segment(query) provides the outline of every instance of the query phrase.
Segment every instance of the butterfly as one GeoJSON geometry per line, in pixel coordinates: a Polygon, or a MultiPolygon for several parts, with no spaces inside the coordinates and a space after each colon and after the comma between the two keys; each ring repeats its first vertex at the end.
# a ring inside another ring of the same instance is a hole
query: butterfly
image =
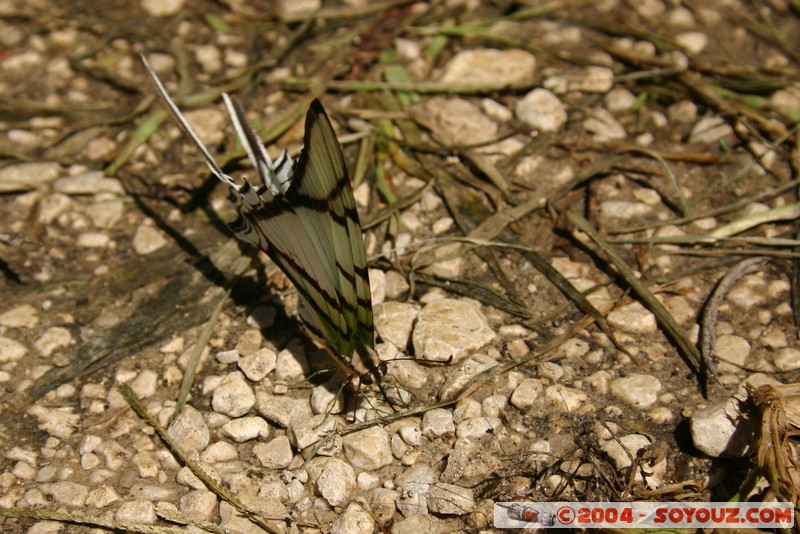
{"type": "Polygon", "coordinates": [[[349,376],[365,384],[380,383],[386,365],[375,365],[373,315],[365,249],[358,215],[342,152],[329,118],[319,100],[313,99],[305,120],[304,146],[298,158],[292,158],[284,149],[273,162],[262,142],[249,124],[241,105],[224,92],[222,96],[237,135],[259,176],[260,184],[252,186],[246,179],[240,184],[222,170],[170,97],[143,55],[142,60],[158,94],[179,126],[201,152],[211,172],[228,186],[231,199],[238,211],[238,217],[230,226],[238,237],[264,251],[295,286],[305,307],[302,320],[313,336],[322,340],[333,360],[349,376]]]}

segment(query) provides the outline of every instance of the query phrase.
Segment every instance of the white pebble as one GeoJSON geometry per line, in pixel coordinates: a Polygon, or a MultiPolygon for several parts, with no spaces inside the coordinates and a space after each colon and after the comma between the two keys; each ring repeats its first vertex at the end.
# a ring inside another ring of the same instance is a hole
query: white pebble
{"type": "Polygon", "coordinates": [[[345,455],[350,463],[356,468],[371,471],[384,467],[392,462],[392,456],[389,435],[382,427],[371,427],[367,429],[349,434],[343,437],[343,443],[345,455]]]}
{"type": "Polygon", "coordinates": [[[217,412],[234,418],[242,416],[248,413],[255,403],[255,396],[251,388],[243,376],[240,372],[232,372],[225,376],[219,386],[214,390],[211,403],[213,409],[217,412]]]}
{"type": "Polygon", "coordinates": [[[186,405],[176,419],[170,425],[168,429],[168,433],[175,442],[179,443],[184,451],[198,450],[203,450],[208,444],[210,440],[210,432],[202,416],[194,407],[186,405]]]}
{"type": "Polygon", "coordinates": [[[235,446],[230,443],[223,441],[218,441],[211,444],[200,454],[200,460],[209,464],[214,464],[220,462],[229,462],[238,459],[238,452],[235,446]]]}
{"type": "Polygon", "coordinates": [[[275,351],[268,347],[260,349],[253,353],[240,359],[238,363],[238,367],[245,375],[248,379],[254,382],[261,382],[271,372],[276,368],[277,355],[275,351]]]}
{"type": "Polygon", "coordinates": [[[331,506],[342,506],[346,504],[350,501],[350,491],[356,487],[356,482],[355,471],[350,465],[343,461],[336,458],[325,458],[320,461],[322,468],[316,480],[315,484],[318,492],[331,506]]]}
{"type": "Polygon", "coordinates": [[[285,436],[279,436],[266,443],[258,443],[253,448],[253,453],[264,468],[272,470],[284,469],[290,465],[294,456],[290,444],[289,439],[285,436]]]}
{"type": "Polygon", "coordinates": [[[524,409],[531,407],[534,403],[537,397],[542,393],[544,386],[541,380],[533,378],[527,378],[522,380],[510,397],[510,403],[517,408],[524,409]]]}
{"type": "Polygon", "coordinates": [[[270,429],[269,425],[263,418],[256,416],[248,416],[234,419],[224,424],[220,429],[223,435],[229,437],[237,443],[241,443],[258,438],[265,439],[268,437],[270,429]]]}
{"type": "Polygon", "coordinates": [[[631,375],[613,380],[610,385],[611,392],[614,396],[631,405],[640,408],[648,408],[657,402],[659,394],[662,388],[660,381],[655,377],[651,375],[641,374],[631,374],[631,375]]]}
{"type": "Polygon", "coordinates": [[[28,328],[34,328],[39,322],[38,311],[32,306],[28,304],[22,304],[6,311],[0,315],[0,326],[15,328],[21,327],[28,328]]]}
{"type": "Polygon", "coordinates": [[[424,412],[421,424],[421,429],[423,436],[430,438],[435,438],[443,436],[452,436],[455,432],[455,426],[452,411],[439,408],[424,412]]]}
{"type": "Polygon", "coordinates": [[[157,516],[155,512],[155,508],[152,502],[144,500],[136,500],[123,503],[114,514],[114,518],[117,522],[124,523],[137,523],[150,525],[157,523],[157,516]]]}

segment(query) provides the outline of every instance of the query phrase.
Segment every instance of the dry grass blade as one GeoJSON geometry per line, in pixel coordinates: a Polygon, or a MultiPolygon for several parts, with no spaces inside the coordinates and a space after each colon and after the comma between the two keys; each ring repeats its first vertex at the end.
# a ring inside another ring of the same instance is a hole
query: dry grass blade
{"type": "Polygon", "coordinates": [[[185,527],[147,525],[139,523],[111,520],[106,520],[97,515],[92,516],[28,508],[0,508],[0,517],[32,519],[38,521],[53,521],[84,526],[92,528],[105,529],[116,531],[127,531],[144,534],[185,534],[185,527]]]}
{"type": "Polygon", "coordinates": [[[681,354],[694,373],[698,373],[703,389],[706,385],[707,373],[701,355],[672,315],[640,280],[625,262],[601,236],[591,226],[584,218],[573,212],[569,212],[568,217],[571,223],[578,229],[587,234],[611,261],[613,265],[618,271],[627,285],[631,287],[636,294],[656,317],[658,322],[677,346],[681,354]]]}
{"type": "Polygon", "coordinates": [[[285,518],[269,519],[261,517],[258,512],[249,508],[226,488],[219,483],[177,445],[169,435],[147,411],[131,388],[126,385],[119,385],[118,390],[138,416],[155,430],[159,437],[172,453],[198,477],[206,486],[210,490],[216,494],[219,498],[224,500],[233,506],[253,523],[273,534],[282,534],[285,530],[274,525],[276,521],[281,522],[285,518]]]}

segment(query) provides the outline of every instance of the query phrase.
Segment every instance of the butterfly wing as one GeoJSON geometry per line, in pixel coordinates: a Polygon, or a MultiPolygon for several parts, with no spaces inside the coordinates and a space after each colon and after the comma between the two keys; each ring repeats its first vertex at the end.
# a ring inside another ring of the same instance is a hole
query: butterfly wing
{"type": "Polygon", "coordinates": [[[326,340],[337,355],[349,359],[358,344],[373,347],[373,320],[366,257],[358,216],[342,153],[331,124],[320,102],[314,99],[307,115],[303,150],[296,163],[285,152],[273,163],[257,135],[249,125],[241,107],[227,95],[223,96],[238,135],[261,180],[261,185],[254,187],[246,181],[239,185],[219,168],[208,150],[182,115],[147,62],[142,59],[157,91],[178,124],[200,150],[213,174],[229,186],[240,217],[231,226],[240,238],[264,250],[293,283],[316,320],[313,325],[326,340]]]}
{"type": "MultiPolygon", "coordinates": [[[[322,110],[324,122],[318,122],[314,103],[307,116],[303,150],[288,178],[288,187],[285,194],[272,194],[275,190],[286,186],[286,182],[281,181],[261,141],[249,125],[240,106],[224,94],[236,130],[254,166],[258,171],[263,185],[252,190],[246,183],[237,190],[242,201],[238,203],[240,217],[231,226],[240,237],[264,250],[294,284],[314,317],[309,326],[325,339],[337,354],[348,358],[353,354],[356,338],[355,285],[357,275],[353,274],[352,244],[348,241],[345,247],[339,240],[351,237],[338,227],[348,223],[336,214],[343,211],[337,207],[343,202],[339,197],[349,195],[354,213],[355,207],[341,152],[329,121],[322,110]],[[318,125],[327,129],[320,135],[318,125]],[[332,145],[326,135],[332,135],[332,145]]],[[[359,231],[356,235],[363,251],[363,242],[359,231]]]]}
{"type": "Polygon", "coordinates": [[[333,252],[334,275],[342,311],[348,330],[348,338],[341,341],[348,351],[342,354],[351,354],[356,344],[361,343],[369,347],[373,346],[373,319],[366,256],[358,215],[343,156],[332,126],[320,102],[315,99],[311,104],[306,120],[303,150],[296,165],[293,179],[286,194],[287,201],[296,208],[299,215],[313,232],[329,243],[333,252]]]}

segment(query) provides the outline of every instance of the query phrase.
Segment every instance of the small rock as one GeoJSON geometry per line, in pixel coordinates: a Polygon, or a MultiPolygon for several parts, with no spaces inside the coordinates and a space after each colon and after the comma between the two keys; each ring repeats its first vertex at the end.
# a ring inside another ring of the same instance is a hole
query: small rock
{"type": "Polygon", "coordinates": [[[395,379],[398,384],[410,389],[421,389],[427,383],[430,376],[426,369],[422,366],[413,361],[405,360],[387,360],[391,362],[388,366],[389,368],[389,375],[395,379]]]}
{"type": "Polygon", "coordinates": [[[17,328],[21,327],[28,328],[33,328],[39,323],[39,319],[37,311],[34,307],[28,304],[22,304],[8,310],[0,315],[0,326],[12,328],[17,328]]]}
{"type": "Polygon", "coordinates": [[[328,458],[321,461],[323,466],[316,480],[315,485],[320,495],[332,506],[342,506],[348,503],[351,499],[350,493],[356,486],[356,481],[355,470],[345,462],[336,458],[328,458]]]}
{"type": "Polygon", "coordinates": [[[321,8],[321,0],[279,0],[276,5],[276,12],[279,18],[285,22],[294,22],[308,18],[321,8]]]}
{"type": "Polygon", "coordinates": [[[402,426],[399,431],[398,434],[402,439],[405,443],[413,447],[417,447],[421,445],[421,440],[422,434],[420,428],[412,424],[407,424],[409,425],[402,426]]]}
{"type": "Polygon", "coordinates": [[[467,100],[459,98],[434,97],[427,100],[418,108],[412,108],[412,112],[417,113],[427,121],[446,142],[453,144],[471,144],[491,141],[497,136],[498,124],[485,115],[478,106],[467,100]]]}
{"type": "Polygon", "coordinates": [[[119,471],[123,469],[134,455],[131,452],[116,441],[112,439],[107,439],[97,447],[97,452],[103,456],[106,466],[113,471],[119,471]]]}
{"type": "Polygon", "coordinates": [[[623,200],[602,200],[599,205],[601,218],[610,219],[617,219],[625,221],[640,218],[649,215],[653,212],[652,206],[642,202],[629,201],[623,200]]]}
{"type": "Polygon", "coordinates": [[[382,340],[389,342],[401,350],[406,350],[410,341],[414,323],[419,315],[420,307],[414,304],[392,301],[388,301],[375,307],[374,322],[375,329],[382,340]]]}
{"type": "MultiPolygon", "coordinates": [[[[618,440],[613,439],[609,440],[602,446],[602,450],[609,456],[618,470],[623,470],[629,468],[632,464],[632,458],[636,458],[640,452],[650,446],[650,441],[646,436],[638,434],[630,434],[619,438],[618,440]]],[[[644,469],[637,469],[634,480],[643,481],[651,488],[656,488],[663,480],[666,468],[666,458],[654,465],[646,465],[644,469]],[[648,474],[643,479],[643,472],[648,474]]]]}
{"type": "Polygon", "coordinates": [[[237,363],[240,359],[241,355],[237,349],[231,349],[229,350],[221,351],[216,354],[215,359],[219,362],[223,364],[232,364],[237,363]]]}
{"type": "Polygon", "coordinates": [[[733,130],[723,118],[716,116],[709,116],[701,119],[697,122],[691,133],[688,141],[689,143],[712,144],[717,142],[726,137],[733,135],[733,130]]]}
{"type": "Polygon", "coordinates": [[[452,436],[455,432],[455,426],[452,412],[445,409],[439,408],[424,412],[421,424],[421,429],[423,436],[430,438],[437,438],[443,436],[452,436]]]}
{"type": "Polygon", "coordinates": [[[140,478],[153,478],[157,476],[159,471],[159,464],[152,454],[147,451],[140,451],[132,456],[131,461],[132,465],[136,468],[140,478]]]}
{"type": "Polygon", "coordinates": [[[89,492],[89,488],[83,485],[67,481],[59,481],[61,482],[48,483],[38,486],[44,494],[50,497],[59,504],[71,507],[83,507],[89,492]]]}
{"type": "Polygon", "coordinates": [[[371,293],[373,307],[384,302],[385,298],[385,275],[384,271],[377,269],[368,269],[368,276],[371,293]]]}
{"type": "Polygon", "coordinates": [[[325,414],[320,414],[307,418],[299,419],[293,422],[288,426],[287,431],[288,438],[293,446],[298,450],[302,450],[317,443],[323,437],[336,429],[336,419],[325,414]]]}
{"type": "Polygon", "coordinates": [[[43,356],[48,357],[58,350],[68,346],[72,341],[72,336],[70,331],[62,327],[51,327],[38,339],[34,342],[34,346],[39,353],[43,356]]]}
{"type": "Polygon", "coordinates": [[[234,418],[242,416],[248,413],[255,404],[256,398],[251,388],[247,383],[243,375],[239,372],[232,372],[225,376],[219,386],[214,390],[211,403],[213,409],[217,412],[234,418]]]}
{"type": "Polygon", "coordinates": [[[270,429],[269,425],[263,418],[254,416],[242,417],[234,419],[223,425],[220,429],[223,435],[230,437],[234,442],[241,443],[252,440],[257,438],[264,439],[268,437],[270,429]]]}
{"type": "Polygon", "coordinates": [[[462,85],[470,85],[505,84],[510,85],[528,82],[532,79],[536,64],[535,57],[527,51],[515,49],[473,49],[459,52],[445,65],[441,82],[462,85]]]}
{"type": "Polygon", "coordinates": [[[464,386],[476,375],[498,364],[498,362],[489,356],[480,354],[475,354],[463,360],[451,370],[449,370],[446,380],[440,389],[440,398],[447,399],[458,392],[464,386]]]}
{"type": "Polygon", "coordinates": [[[143,222],[137,229],[133,236],[132,243],[133,249],[137,254],[142,256],[151,254],[165,246],[168,242],[161,231],[155,228],[146,222],[143,222]]]}
{"type": "Polygon", "coordinates": [[[38,217],[39,222],[43,225],[50,225],[61,215],[72,209],[73,203],[70,197],[65,194],[54,193],[45,197],[40,201],[38,217]]]}
{"type": "Polygon", "coordinates": [[[569,79],[567,91],[578,91],[586,93],[606,93],[610,91],[614,84],[615,75],[613,70],[607,67],[595,66],[590,66],[585,69],[583,74],[578,76],[574,76],[569,79]]]}
{"type": "Polygon", "coordinates": [[[456,429],[456,436],[461,439],[478,440],[488,435],[497,428],[501,426],[500,420],[495,418],[485,417],[475,417],[460,421],[456,429]]]}
{"type": "Polygon", "coordinates": [[[651,375],[639,374],[632,374],[629,376],[615,379],[611,382],[610,387],[611,393],[618,398],[631,405],[640,408],[648,408],[657,402],[659,394],[662,388],[660,381],[655,377],[651,375]]]}
{"type": "Polygon", "coordinates": [[[588,396],[582,391],[558,384],[547,387],[544,392],[544,396],[547,401],[556,407],[568,412],[574,412],[578,410],[582,404],[586,402],[588,396]]]}
{"type": "Polygon", "coordinates": [[[300,421],[308,418],[313,415],[308,401],[303,399],[294,399],[283,396],[272,395],[260,389],[256,394],[256,402],[255,409],[264,419],[284,428],[289,426],[292,421],[300,421]]]}
{"type": "Polygon", "coordinates": [[[708,37],[705,33],[693,31],[691,32],[685,32],[674,36],[675,42],[688,53],[693,54],[697,54],[703,51],[706,47],[708,43],[708,37]]]}
{"type": "Polygon", "coordinates": [[[270,348],[263,348],[251,354],[240,359],[238,363],[239,368],[250,381],[257,382],[264,380],[268,374],[274,370],[276,366],[277,356],[276,352],[270,348]]]}
{"type": "Polygon", "coordinates": [[[97,202],[86,207],[86,214],[91,220],[94,226],[101,229],[109,229],[115,226],[121,219],[124,212],[123,203],[117,199],[113,201],[105,201],[97,202]]]}
{"type": "Polygon", "coordinates": [[[287,349],[282,350],[277,354],[275,370],[275,375],[276,379],[291,382],[301,379],[309,372],[309,366],[304,352],[298,347],[293,350],[287,349]]]}
{"type": "Polygon", "coordinates": [[[26,413],[33,416],[37,419],[37,427],[55,437],[65,439],[71,436],[79,426],[80,416],[71,412],[74,410],[70,407],[47,408],[35,403],[26,413]]]}
{"type": "Polygon", "coordinates": [[[538,88],[530,92],[517,102],[515,108],[515,114],[520,121],[528,125],[532,128],[544,132],[550,132],[558,130],[567,120],[567,114],[564,106],[557,96],[545,89],[538,88]]]}
{"type": "Polygon", "coordinates": [[[38,163],[23,163],[10,165],[0,168],[0,193],[32,190],[56,180],[61,172],[61,166],[57,163],[42,162],[38,163]]]}
{"type": "Polygon", "coordinates": [[[542,378],[548,380],[552,383],[557,383],[564,375],[564,368],[561,366],[553,362],[542,362],[536,366],[538,375],[542,378]]]}
{"type": "Polygon", "coordinates": [[[163,17],[173,15],[183,9],[185,2],[184,0],[141,0],[141,9],[151,16],[156,17],[163,17]]]}
{"type": "Polygon", "coordinates": [[[183,495],[180,499],[179,505],[181,513],[186,517],[202,521],[209,521],[213,518],[217,503],[216,495],[210,491],[206,490],[196,490],[183,495]]]}
{"type": "Polygon", "coordinates": [[[85,506],[98,509],[107,507],[109,505],[119,500],[119,497],[114,488],[105,485],[94,489],[89,492],[85,500],[85,506]]]}
{"type": "Polygon", "coordinates": [[[155,508],[152,502],[145,500],[134,500],[136,501],[125,502],[119,507],[114,515],[114,519],[119,523],[136,524],[144,524],[151,525],[156,523],[158,519],[155,512],[155,508]]]}
{"type": "Polygon", "coordinates": [[[537,397],[542,393],[544,386],[541,380],[533,378],[526,378],[517,386],[510,398],[510,401],[512,405],[520,409],[526,409],[533,405],[537,397]]]}
{"type": "Polygon", "coordinates": [[[604,100],[604,104],[609,111],[613,113],[619,113],[627,111],[633,107],[636,102],[636,96],[624,87],[616,87],[609,91],[604,100]]]}
{"type": "Polygon", "coordinates": [[[311,397],[311,405],[312,411],[316,414],[330,414],[341,413],[344,408],[344,397],[340,391],[330,389],[324,385],[313,387],[311,397]]]}
{"type": "Polygon", "coordinates": [[[28,349],[20,343],[11,339],[4,337],[0,337],[0,364],[16,361],[22,358],[27,353],[28,349]]]}
{"type": "Polygon", "coordinates": [[[760,421],[748,417],[741,413],[739,400],[732,397],[721,403],[696,412],[692,416],[690,422],[690,430],[695,447],[708,456],[716,458],[741,458],[750,454],[755,446],[754,436],[759,432],[760,421]]]}
{"type": "Polygon", "coordinates": [[[388,432],[380,427],[372,427],[343,436],[344,453],[348,460],[354,467],[368,471],[372,471],[390,464],[393,460],[388,432]]]}
{"type": "Polygon", "coordinates": [[[201,453],[200,458],[201,461],[208,464],[214,464],[220,462],[230,462],[238,459],[238,452],[235,446],[227,442],[221,441],[213,442],[201,453]]]}
{"type": "Polygon", "coordinates": [[[263,467],[272,470],[284,469],[290,465],[294,456],[290,444],[289,439],[285,436],[278,436],[269,442],[256,444],[253,448],[253,453],[259,461],[263,467]]]}
{"type": "Polygon", "coordinates": [[[667,111],[670,121],[685,124],[693,123],[697,117],[697,105],[688,100],[681,100],[670,106],[667,111]]]}
{"type": "MultiPolygon", "coordinates": [[[[227,123],[227,117],[222,111],[216,108],[206,108],[187,111],[184,114],[187,121],[207,146],[216,146],[222,143],[225,139],[225,134],[227,123]]],[[[216,46],[210,45],[205,45],[196,48],[196,56],[199,62],[209,66],[212,72],[220,69],[214,68],[218,62],[219,54],[219,50],[216,46]],[[208,53],[207,59],[198,57],[208,53]]]]}
{"type": "Polygon", "coordinates": [[[779,328],[773,325],[771,325],[761,336],[759,340],[762,345],[772,350],[776,350],[788,347],[788,339],[785,333],[779,328]]]}
{"type": "Polygon", "coordinates": [[[415,514],[393,523],[391,533],[394,534],[401,534],[413,532],[441,532],[443,526],[443,522],[434,516],[415,514]]]}
{"type": "Polygon", "coordinates": [[[428,506],[431,511],[436,513],[448,515],[464,515],[473,511],[475,504],[473,493],[471,489],[439,482],[432,485],[427,496],[428,506]]]}
{"type": "Polygon", "coordinates": [[[168,433],[175,442],[180,444],[183,450],[188,452],[192,450],[201,451],[207,446],[210,440],[210,432],[202,416],[197,410],[192,407],[187,405],[169,426],[168,433]]]}
{"type": "Polygon", "coordinates": [[[450,360],[459,361],[473,351],[495,340],[496,335],[489,325],[479,305],[474,302],[444,298],[430,302],[420,311],[412,338],[416,357],[426,360],[443,362],[450,360]]]}
{"type": "Polygon", "coordinates": [[[77,245],[84,248],[107,248],[111,240],[107,234],[99,232],[86,232],[79,235],[76,241],[77,245]]]}
{"type": "Polygon", "coordinates": [[[332,534],[371,534],[375,527],[375,523],[370,513],[365,510],[362,506],[356,503],[350,503],[344,511],[331,523],[329,532],[332,534]]]}
{"type": "Polygon", "coordinates": [[[790,371],[800,368],[800,350],[791,347],[787,347],[777,351],[773,357],[773,362],[776,368],[781,371],[790,371]]]}
{"type": "MultiPolygon", "coordinates": [[[[240,335],[235,347],[241,356],[248,356],[258,351],[261,347],[263,337],[259,329],[252,328],[247,330],[240,335]]],[[[292,340],[287,347],[288,350],[300,354],[304,354],[302,344],[299,340],[292,340]]]]}
{"type": "Polygon", "coordinates": [[[638,302],[633,303],[622,306],[614,310],[608,314],[607,319],[610,326],[632,334],[651,334],[655,332],[657,328],[657,324],[654,315],[638,302]]]}
{"type": "Polygon", "coordinates": [[[609,111],[602,108],[598,108],[583,122],[583,126],[586,131],[592,135],[594,141],[600,143],[617,140],[624,139],[627,135],[624,128],[609,111]]]}
{"type": "Polygon", "coordinates": [[[389,271],[385,273],[385,293],[387,298],[394,299],[399,299],[405,296],[410,287],[405,277],[394,271],[389,271]]]}
{"type": "Polygon", "coordinates": [[[602,447],[602,449],[612,461],[617,469],[629,468],[632,464],[632,458],[636,458],[638,452],[649,446],[651,442],[646,436],[639,434],[631,434],[614,439],[608,439],[602,447]]]}
{"type": "Polygon", "coordinates": [[[721,335],[716,339],[715,346],[715,353],[720,362],[718,366],[718,371],[723,373],[728,372],[735,372],[741,369],[745,364],[751,351],[750,343],[743,337],[735,335],[721,335]]]}
{"type": "Polygon", "coordinates": [[[152,397],[157,392],[159,376],[154,370],[145,369],[140,372],[130,384],[131,389],[142,399],[152,397]]]}
{"type": "Polygon", "coordinates": [[[98,193],[109,193],[117,195],[124,195],[125,191],[121,183],[118,179],[106,177],[102,171],[90,171],[79,175],[60,178],[54,182],[53,189],[58,192],[70,195],[94,195],[98,193]]]}

